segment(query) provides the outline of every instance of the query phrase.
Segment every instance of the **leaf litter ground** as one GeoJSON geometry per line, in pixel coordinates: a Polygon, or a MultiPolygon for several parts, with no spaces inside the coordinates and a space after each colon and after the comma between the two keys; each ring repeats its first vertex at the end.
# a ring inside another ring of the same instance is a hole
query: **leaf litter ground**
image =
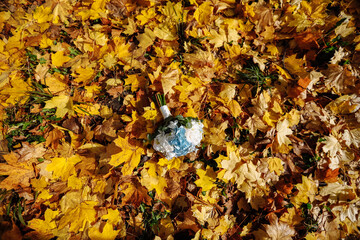
{"type": "Polygon", "coordinates": [[[73,0],[5,0],[0,3],[0,110],[1,125],[0,146],[0,239],[7,239],[308,239],[358,239],[360,234],[359,191],[360,100],[359,96],[360,6],[358,1],[239,1],[226,0],[205,1],[187,0],[183,1],[73,0]],[[162,119],[153,99],[156,93],[164,93],[172,114],[203,119],[204,137],[199,152],[168,160],[153,150],[148,136],[154,133],[162,119]]]}

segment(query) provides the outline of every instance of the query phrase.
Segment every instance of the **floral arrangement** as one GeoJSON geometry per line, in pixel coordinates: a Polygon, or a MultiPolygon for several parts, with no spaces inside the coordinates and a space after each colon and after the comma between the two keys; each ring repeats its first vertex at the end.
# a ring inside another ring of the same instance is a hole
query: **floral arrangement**
{"type": "Polygon", "coordinates": [[[164,155],[166,159],[171,159],[177,157],[183,156],[191,152],[196,151],[199,146],[203,136],[203,124],[198,118],[184,117],[181,115],[176,116],[172,116],[169,109],[166,104],[164,95],[158,94],[156,96],[156,100],[162,114],[164,121],[160,125],[155,132],[152,137],[153,141],[153,147],[156,151],[160,152],[164,155]]]}

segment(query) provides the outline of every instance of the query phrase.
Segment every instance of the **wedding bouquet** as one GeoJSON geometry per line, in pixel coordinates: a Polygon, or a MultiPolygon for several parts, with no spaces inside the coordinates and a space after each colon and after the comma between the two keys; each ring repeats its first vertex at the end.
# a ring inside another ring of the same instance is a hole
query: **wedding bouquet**
{"type": "Polygon", "coordinates": [[[180,115],[176,116],[172,116],[169,109],[166,105],[165,99],[164,95],[157,94],[156,99],[164,120],[154,133],[153,138],[153,147],[156,151],[160,152],[164,155],[166,159],[171,159],[175,157],[183,156],[189,153],[197,150],[196,147],[199,147],[203,136],[203,126],[202,122],[198,119],[189,117],[184,117],[180,115]]]}

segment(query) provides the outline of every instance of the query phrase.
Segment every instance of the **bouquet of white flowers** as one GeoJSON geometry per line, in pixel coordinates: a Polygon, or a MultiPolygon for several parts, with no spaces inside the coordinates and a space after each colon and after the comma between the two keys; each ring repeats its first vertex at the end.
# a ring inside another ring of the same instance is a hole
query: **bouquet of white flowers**
{"type": "Polygon", "coordinates": [[[160,107],[160,110],[163,116],[164,120],[154,133],[153,137],[153,148],[157,151],[161,152],[167,159],[171,159],[175,157],[183,156],[189,153],[197,150],[196,147],[199,147],[203,136],[203,126],[202,122],[198,119],[189,117],[184,117],[180,115],[176,116],[172,116],[169,109],[166,105],[165,98],[163,95],[157,94],[156,97],[157,102],[160,107]]]}

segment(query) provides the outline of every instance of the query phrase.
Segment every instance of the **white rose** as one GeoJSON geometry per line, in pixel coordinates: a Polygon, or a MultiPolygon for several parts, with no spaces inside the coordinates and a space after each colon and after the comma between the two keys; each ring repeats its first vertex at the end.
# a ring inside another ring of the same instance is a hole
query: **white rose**
{"type": "Polygon", "coordinates": [[[191,120],[192,126],[190,129],[186,129],[186,131],[185,135],[187,139],[187,141],[191,143],[196,146],[198,146],[200,143],[202,139],[203,135],[203,124],[200,122],[195,120],[191,120]]]}

